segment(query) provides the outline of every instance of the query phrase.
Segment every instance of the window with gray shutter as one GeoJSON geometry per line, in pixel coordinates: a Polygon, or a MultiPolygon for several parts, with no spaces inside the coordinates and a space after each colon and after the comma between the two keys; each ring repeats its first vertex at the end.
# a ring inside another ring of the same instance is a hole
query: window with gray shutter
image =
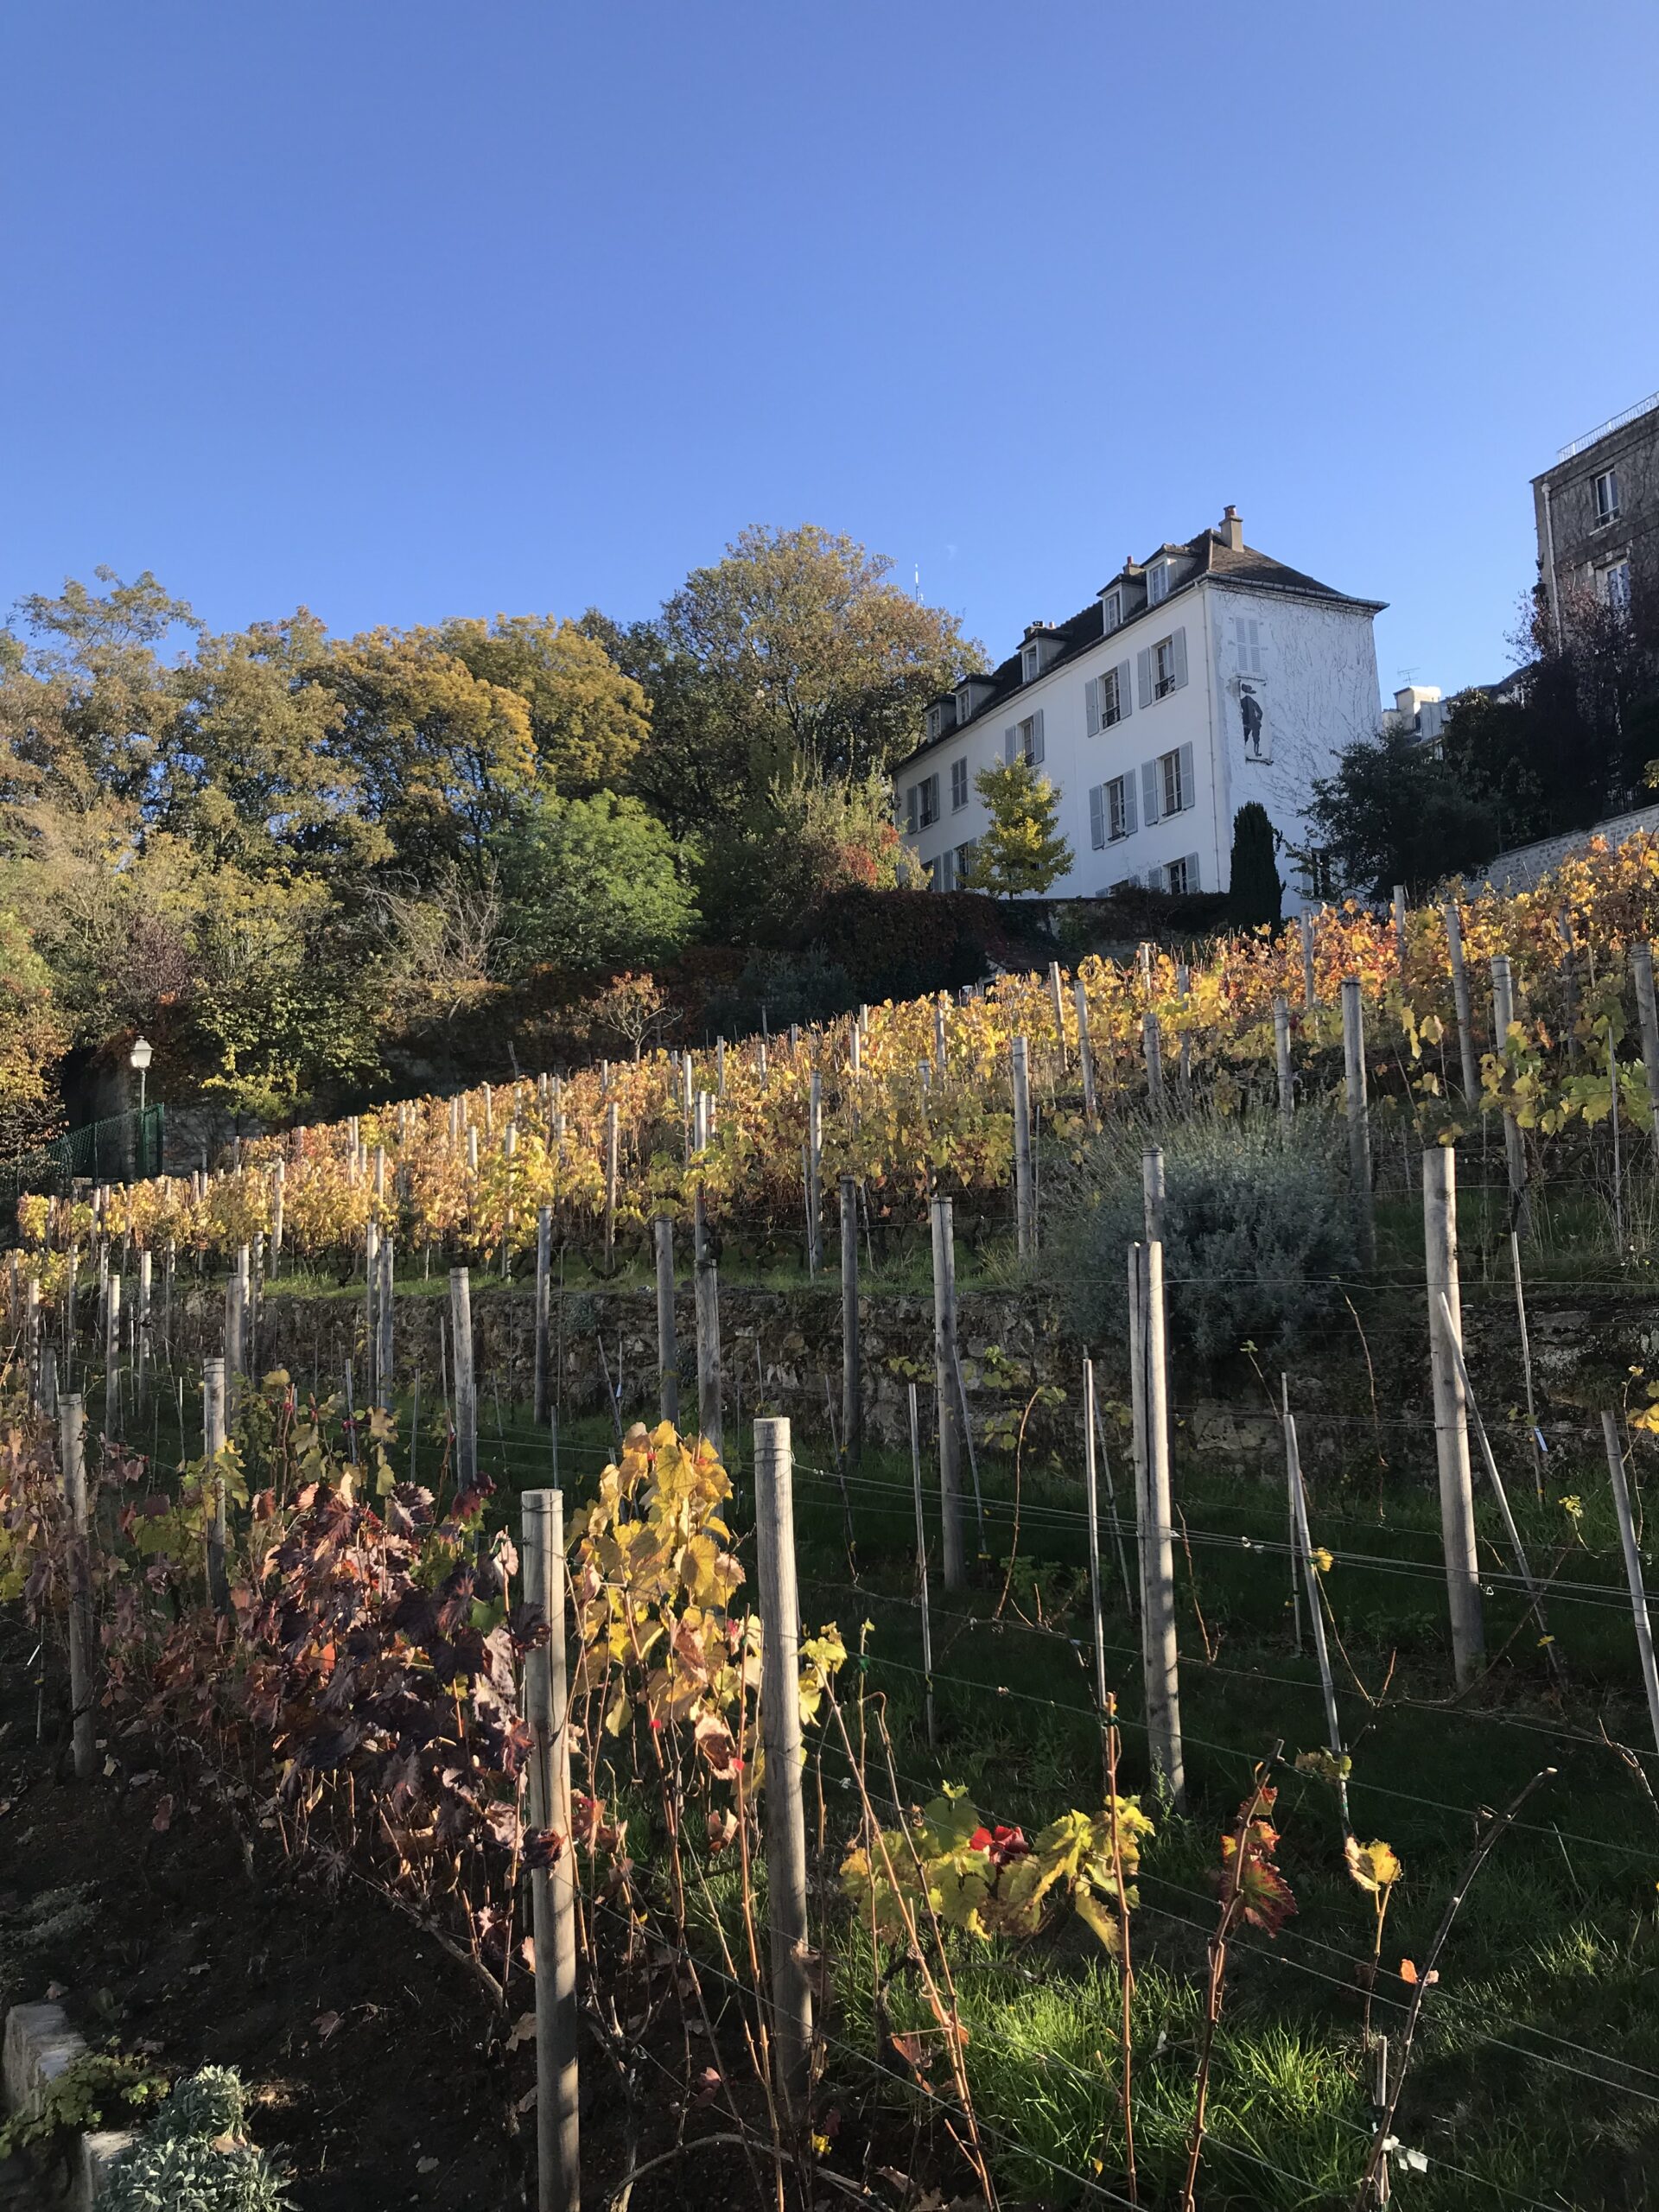
{"type": "Polygon", "coordinates": [[[906,793],[906,829],[909,835],[915,835],[918,827],[918,785],[911,785],[906,793]]]}
{"type": "Polygon", "coordinates": [[[1194,749],[1190,742],[1179,747],[1182,802],[1183,808],[1192,808],[1198,803],[1195,777],[1194,749]]]}
{"type": "Polygon", "coordinates": [[[1143,710],[1151,705],[1153,698],[1152,652],[1151,648],[1141,648],[1136,656],[1137,689],[1137,703],[1143,710]]]}
{"type": "Polygon", "coordinates": [[[1180,688],[1187,683],[1187,657],[1185,635],[1184,626],[1173,632],[1173,672],[1174,688],[1180,688]]]}
{"type": "Polygon", "coordinates": [[[1115,842],[1135,834],[1137,825],[1136,803],[1134,775],[1127,774],[1110,780],[1106,786],[1106,824],[1109,842],[1115,842]]]}
{"type": "Polygon", "coordinates": [[[1098,734],[1103,726],[1103,713],[1101,701],[1102,681],[1091,677],[1085,685],[1086,731],[1090,736],[1098,734]]]}
{"type": "Polygon", "coordinates": [[[1089,794],[1091,842],[1093,849],[1103,849],[1107,842],[1106,811],[1106,788],[1103,785],[1090,787],[1089,794]]]}
{"type": "Polygon", "coordinates": [[[1201,888],[1199,855],[1196,853],[1186,855],[1184,863],[1185,873],[1185,888],[1189,893],[1197,893],[1201,888]]]}
{"type": "Polygon", "coordinates": [[[1143,820],[1149,828],[1160,819],[1160,773],[1159,762],[1154,760],[1144,763],[1141,771],[1143,820]]]}
{"type": "Polygon", "coordinates": [[[955,853],[953,849],[946,848],[940,856],[938,863],[938,887],[944,892],[955,889],[955,853]]]}
{"type": "Polygon", "coordinates": [[[1115,669],[1116,698],[1120,719],[1126,719],[1131,712],[1132,700],[1132,672],[1129,662],[1126,660],[1115,669]]]}
{"type": "Polygon", "coordinates": [[[1010,726],[1004,731],[1005,764],[1012,765],[1015,758],[1019,745],[1018,731],[1015,727],[1010,726]]]}
{"type": "Polygon", "coordinates": [[[969,803],[969,760],[964,757],[953,762],[951,767],[951,803],[953,810],[959,810],[969,803]]]}

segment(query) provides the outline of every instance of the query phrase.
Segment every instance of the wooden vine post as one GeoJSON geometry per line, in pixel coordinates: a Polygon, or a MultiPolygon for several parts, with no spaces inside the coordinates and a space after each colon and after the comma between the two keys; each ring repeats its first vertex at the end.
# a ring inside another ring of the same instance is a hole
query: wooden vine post
{"type": "Polygon", "coordinates": [[[1345,1100],[1351,1186],[1361,1264],[1369,1271],[1375,1264],[1375,1225],[1363,1015],[1360,981],[1356,976],[1344,978],[1341,988],[1344,1057],[1345,1100]]]}
{"type": "Polygon", "coordinates": [[[1014,1039],[1011,1051],[1017,1256],[1028,1261],[1035,1253],[1035,1235],[1028,1041],[1023,1035],[1014,1039]]]}
{"type": "Polygon", "coordinates": [[[719,1457],[723,1457],[723,1418],[721,1386],[721,1351],[717,1265],[713,1240],[709,1228],[703,1188],[699,1184],[694,1199],[694,1269],[699,1427],[719,1457]]]}
{"type": "Polygon", "coordinates": [[[1105,1640],[1105,1615],[1101,1567],[1096,1431],[1096,1389],[1093,1361],[1085,1356],[1083,1377],[1085,1507],[1088,1528],[1089,1562],[1093,1637],[1094,1687],[1101,1729],[1103,1788],[1109,1797],[1112,1785],[1105,1640]]]}
{"type": "MultiPolygon", "coordinates": [[[[1505,1151],[1510,1202],[1510,1224],[1518,1235],[1525,1235],[1528,1223],[1526,1156],[1523,1137],[1516,1116],[1506,1109],[1503,1117],[1505,1151]]],[[[1491,958],[1494,1042],[1500,1063],[1506,1053],[1510,1029],[1515,1021],[1513,974],[1509,956],[1499,954],[1491,958]]]]}
{"type": "Polygon", "coordinates": [[[212,1513],[207,1536],[207,1578],[210,1599],[218,1613],[228,1615],[230,1605],[227,1573],[228,1529],[227,1503],[220,1457],[226,1446],[227,1372],[225,1358],[207,1358],[203,1363],[203,1452],[211,1485],[212,1513]]]}
{"type": "Polygon", "coordinates": [[[1442,910],[1447,939],[1459,1041],[1462,1086],[1465,1100],[1472,1105],[1479,1101],[1481,1087],[1473,1021],[1471,996],[1466,968],[1460,912],[1455,902],[1448,902],[1442,910]]]}
{"type": "Polygon", "coordinates": [[[842,1368],[841,1445],[843,1470],[855,1471],[861,1457],[863,1436],[861,1376],[857,1191],[855,1179],[844,1173],[838,1181],[842,1301],[842,1368]]]}
{"type": "Polygon", "coordinates": [[[1465,1689],[1476,1679],[1484,1660],[1484,1633],[1467,1424],[1467,1407],[1453,1346],[1461,1351],[1461,1316],[1457,1234],[1455,1152],[1450,1146],[1432,1146],[1424,1152],[1422,1176],[1430,1346],[1443,1541],[1457,1688],[1465,1689]]]}
{"type": "Polygon", "coordinates": [[[658,1215],[653,1223],[658,1364],[658,1408],[660,1420],[679,1426],[679,1402],[677,1330],[676,1326],[673,1225],[669,1217],[658,1215]]]}
{"type": "Polygon", "coordinates": [[[822,1194],[821,1185],[823,1139],[822,1077],[816,1068],[810,1076],[805,1173],[805,1198],[807,1217],[807,1256],[809,1278],[816,1278],[822,1266],[822,1194]]]}
{"type": "Polygon", "coordinates": [[[1087,999],[1083,977],[1079,975],[1074,981],[1074,996],[1079,1065],[1085,1117],[1091,1127],[1097,1124],[1098,1116],[1095,1066],[1090,1033],[1087,999]]]}
{"type": "Polygon", "coordinates": [[[606,1109],[604,1246],[604,1269],[608,1275],[613,1266],[618,1187],[620,1140],[620,1109],[613,1100],[606,1109]]]}
{"type": "Polygon", "coordinates": [[[62,1478],[70,1537],[68,1560],[69,1603],[68,1630],[73,1766],[77,1780],[92,1781],[98,1769],[93,1709],[97,1644],[91,1588],[91,1524],[84,1452],[84,1411],[81,1395],[72,1393],[60,1400],[60,1428],[62,1478]]]}
{"type": "Polygon", "coordinates": [[[455,1463],[456,1484],[461,1490],[474,1489],[478,1476],[477,1389],[473,1340],[469,1270],[462,1267],[449,1270],[450,1332],[454,1365],[455,1463]]]}
{"type": "Polygon", "coordinates": [[[916,1541],[918,1601],[920,1617],[925,1732],[930,1750],[936,1745],[928,1563],[920,1456],[918,1393],[915,1381],[909,1382],[907,1394],[916,1541]]]}
{"type": "Polygon", "coordinates": [[[383,1229],[379,1237],[377,1261],[375,1367],[378,1405],[390,1411],[394,1398],[395,1350],[395,1251],[393,1236],[383,1229]]]}
{"type": "Polygon", "coordinates": [[[1310,915],[1303,914],[1298,918],[1303,974],[1304,1004],[1305,1009],[1313,1009],[1317,1004],[1315,963],[1315,941],[1313,920],[1310,915]]]}
{"type": "Polygon", "coordinates": [[[549,1369],[551,1276],[552,1211],[549,1204],[538,1207],[534,1294],[533,1395],[534,1421],[538,1428],[545,1426],[549,1419],[550,1398],[549,1369]]]}
{"type": "Polygon", "coordinates": [[[1283,995],[1278,995],[1273,1001],[1278,1103],[1278,1109],[1283,1135],[1287,1140],[1292,1132],[1294,1115],[1294,1094],[1291,1042],[1291,1029],[1288,1001],[1283,995]]]}
{"type": "Polygon", "coordinates": [[[760,1722],[766,1763],[765,1830],[771,1964],[770,2016],[778,2089],[791,2118],[798,2124],[805,2117],[812,2034],[812,1989],[808,1944],[806,1848],[799,1691],[800,1639],[792,1512],[792,1461],[790,1422],[782,1417],[757,1420],[753,1433],[759,1597],[763,1626],[760,1722]]]}
{"type": "Polygon", "coordinates": [[[1165,1092],[1160,1026],[1155,1013],[1148,1008],[1143,1015],[1142,1027],[1143,1052],[1147,1075],[1148,1106],[1154,1117],[1162,1118],[1165,1106],[1165,1092]]]}
{"type": "Polygon", "coordinates": [[[1173,1546],[1173,1510],[1161,1243],[1132,1244],[1128,1255],[1134,1422],[1136,1447],[1143,1670],[1149,1750],[1153,1768],[1177,1809],[1183,1808],[1185,1794],[1173,1546]]]}
{"type": "Polygon", "coordinates": [[[103,1421],[105,1435],[113,1438],[118,1434],[122,1425],[121,1382],[120,1367],[123,1278],[118,1272],[111,1272],[108,1278],[106,1290],[105,1356],[105,1366],[103,1421]]]}
{"type": "Polygon", "coordinates": [[[531,1875],[536,1962],[537,2212],[580,2212],[579,2046],[580,2022],[577,1981],[576,1851],[572,1840],[563,1513],[563,1494],[555,1488],[524,1492],[521,1522],[526,1602],[549,1624],[549,1641],[526,1654],[524,1681],[525,1715],[533,1738],[527,1779],[531,1827],[551,1832],[560,1843],[552,1865],[537,1865],[531,1875]]]}
{"type": "Polygon", "coordinates": [[[1656,1745],[1659,1750],[1659,1665],[1656,1664],[1655,1649],[1643,1581],[1640,1549],[1624,1472],[1617,1421],[1612,1412],[1605,1409],[1601,1415],[1605,1445],[1631,1601],[1643,1680],[1656,1745]]]}
{"type": "Polygon", "coordinates": [[[1656,1142],[1659,1142],[1659,1007],[1656,1001],[1652,944],[1644,943],[1632,945],[1630,957],[1635,988],[1640,1041],[1649,1097],[1650,1115],[1656,1142]]]}
{"type": "Polygon", "coordinates": [[[961,1510],[960,1479],[961,1447],[956,1384],[957,1319],[952,1200],[937,1196],[930,1201],[934,1298],[934,1354],[942,1528],[942,1566],[945,1590],[954,1592],[965,1588],[966,1574],[961,1510]]]}

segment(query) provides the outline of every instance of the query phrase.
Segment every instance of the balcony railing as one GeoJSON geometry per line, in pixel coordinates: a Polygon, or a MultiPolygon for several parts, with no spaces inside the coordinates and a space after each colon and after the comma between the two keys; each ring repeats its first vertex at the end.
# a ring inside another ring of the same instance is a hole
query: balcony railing
{"type": "Polygon", "coordinates": [[[1650,412],[1659,409],[1659,392],[1656,392],[1639,403],[1603,423],[1594,429],[1560,448],[1558,454],[1558,463],[1570,460],[1612,433],[1650,412]]]}

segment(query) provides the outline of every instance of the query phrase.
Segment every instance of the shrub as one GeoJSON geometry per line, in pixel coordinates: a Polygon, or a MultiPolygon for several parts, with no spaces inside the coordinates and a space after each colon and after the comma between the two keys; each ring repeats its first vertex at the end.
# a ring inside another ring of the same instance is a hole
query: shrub
{"type": "Polygon", "coordinates": [[[1288,1141],[1269,1115],[1222,1116],[1206,1108],[1157,1124],[1116,1122],[1089,1145],[1060,1185],[1046,1263],[1084,1339],[1123,1335],[1127,1329],[1127,1249],[1144,1236],[1141,1156],[1144,1142],[1161,1142],[1165,1157],[1164,1264],[1171,1339],[1205,1360],[1219,1360],[1250,1341],[1266,1354],[1285,1353],[1341,1306],[1337,1278],[1354,1268],[1357,1255],[1339,1135],[1322,1114],[1300,1113],[1288,1141]]]}
{"type": "Polygon", "coordinates": [[[107,2212],[284,2212],[292,2204],[265,2154],[240,2139],[246,2103],[245,2088],[233,2069],[207,2068],[178,2084],[136,2144],[119,2158],[99,2201],[107,2212]]]}

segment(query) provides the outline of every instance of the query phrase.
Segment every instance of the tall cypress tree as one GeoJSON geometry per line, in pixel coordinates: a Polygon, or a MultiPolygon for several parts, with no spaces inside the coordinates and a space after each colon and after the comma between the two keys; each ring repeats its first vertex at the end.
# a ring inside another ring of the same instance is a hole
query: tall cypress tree
{"type": "Polygon", "coordinates": [[[1251,801],[1240,807],[1234,818],[1230,867],[1230,903],[1233,919],[1241,926],[1276,925],[1281,918],[1283,887],[1275,863],[1274,831],[1267,811],[1258,802],[1251,801]]]}

